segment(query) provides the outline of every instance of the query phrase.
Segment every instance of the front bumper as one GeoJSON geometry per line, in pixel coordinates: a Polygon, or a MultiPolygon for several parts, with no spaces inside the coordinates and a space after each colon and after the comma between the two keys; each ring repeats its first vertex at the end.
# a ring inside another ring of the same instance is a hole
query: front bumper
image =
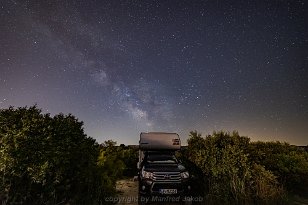
{"type": "Polygon", "coordinates": [[[184,179],[177,181],[167,181],[169,180],[163,181],[158,181],[147,179],[141,179],[139,182],[139,193],[143,195],[150,196],[186,196],[190,195],[191,187],[190,182],[189,184],[189,179],[184,179]],[[160,189],[175,189],[178,191],[174,194],[164,194],[160,193],[160,189]]]}

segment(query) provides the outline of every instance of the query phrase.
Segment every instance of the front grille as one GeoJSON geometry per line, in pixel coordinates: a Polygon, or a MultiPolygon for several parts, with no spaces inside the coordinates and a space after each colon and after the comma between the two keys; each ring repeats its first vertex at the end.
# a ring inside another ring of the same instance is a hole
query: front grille
{"type": "Polygon", "coordinates": [[[154,172],[153,175],[153,180],[156,181],[164,181],[177,182],[181,180],[181,176],[179,172],[154,172]]]}

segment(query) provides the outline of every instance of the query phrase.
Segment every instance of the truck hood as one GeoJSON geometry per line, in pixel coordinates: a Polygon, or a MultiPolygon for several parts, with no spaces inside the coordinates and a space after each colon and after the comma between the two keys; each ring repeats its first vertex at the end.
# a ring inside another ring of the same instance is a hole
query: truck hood
{"type": "Polygon", "coordinates": [[[181,172],[186,171],[185,167],[183,165],[179,164],[165,164],[161,163],[163,164],[147,164],[144,166],[144,170],[150,172],[181,172]]]}

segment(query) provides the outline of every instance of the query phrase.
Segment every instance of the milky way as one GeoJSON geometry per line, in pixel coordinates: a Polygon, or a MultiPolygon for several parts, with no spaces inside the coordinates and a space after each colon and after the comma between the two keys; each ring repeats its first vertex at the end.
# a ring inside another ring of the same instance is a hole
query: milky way
{"type": "Polygon", "coordinates": [[[308,86],[307,79],[308,57],[307,2],[299,0],[291,1],[187,1],[143,1],[127,0],[105,1],[101,0],[85,1],[76,1],[2,0],[0,6],[0,108],[37,105],[45,113],[71,113],[83,122],[86,133],[101,142],[108,139],[115,139],[118,143],[137,144],[140,131],[159,131],[178,132],[185,142],[191,129],[207,134],[215,130],[238,131],[242,135],[248,136],[253,140],[278,140],[303,145],[308,145],[308,86]]]}

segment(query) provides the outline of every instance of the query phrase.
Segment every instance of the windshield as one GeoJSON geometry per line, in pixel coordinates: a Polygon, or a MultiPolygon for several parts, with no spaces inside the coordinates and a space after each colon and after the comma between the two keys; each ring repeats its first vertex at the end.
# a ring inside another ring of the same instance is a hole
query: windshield
{"type": "Polygon", "coordinates": [[[177,161],[175,157],[176,156],[170,155],[158,155],[154,154],[156,155],[148,155],[147,158],[147,163],[170,163],[174,164],[178,162],[177,161]]]}

